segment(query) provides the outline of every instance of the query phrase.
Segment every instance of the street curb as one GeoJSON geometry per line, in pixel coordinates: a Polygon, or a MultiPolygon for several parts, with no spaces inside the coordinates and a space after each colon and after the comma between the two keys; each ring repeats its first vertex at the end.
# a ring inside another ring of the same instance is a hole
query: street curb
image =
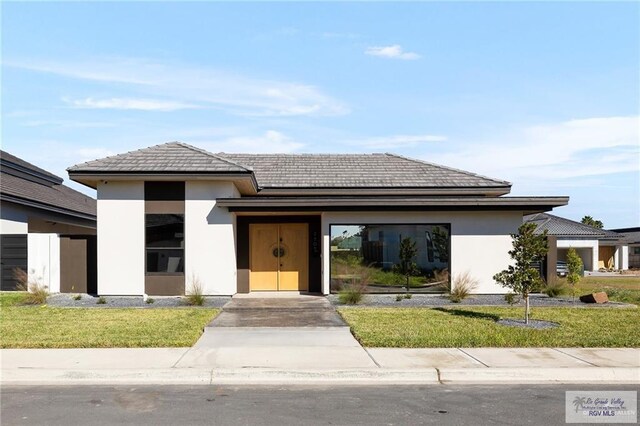
{"type": "Polygon", "coordinates": [[[225,369],[207,369],[179,368],[139,370],[135,369],[73,370],[63,369],[2,369],[0,375],[2,386],[17,385],[57,386],[64,385],[244,385],[398,385],[463,384],[640,384],[640,368],[580,367],[582,368],[460,368],[386,369],[334,370],[286,370],[255,368],[225,369]]]}
{"type": "Polygon", "coordinates": [[[440,381],[445,384],[481,383],[486,384],[497,383],[530,384],[547,384],[554,383],[577,384],[595,384],[600,383],[623,384],[640,384],[640,368],[634,367],[584,367],[552,368],[521,367],[517,368],[479,368],[475,369],[463,368],[439,368],[440,381]]]}

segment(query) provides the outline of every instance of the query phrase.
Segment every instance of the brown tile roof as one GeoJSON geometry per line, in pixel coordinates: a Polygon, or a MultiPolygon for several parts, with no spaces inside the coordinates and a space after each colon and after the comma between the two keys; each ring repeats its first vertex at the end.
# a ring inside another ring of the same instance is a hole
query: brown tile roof
{"type": "Polygon", "coordinates": [[[201,149],[179,142],[172,142],[72,166],[68,170],[71,176],[75,174],[108,173],[253,173],[260,188],[469,188],[509,188],[511,183],[431,163],[391,154],[235,154],[225,153],[213,154],[201,149]]]}
{"type": "Polygon", "coordinates": [[[94,172],[119,173],[186,173],[190,172],[199,173],[251,173],[246,168],[229,160],[190,145],[179,142],[171,142],[146,148],[75,165],[66,169],[71,173],[89,173],[94,172]]]}
{"type": "Polygon", "coordinates": [[[261,187],[266,188],[414,188],[504,187],[511,186],[509,182],[489,178],[468,172],[418,160],[387,153],[383,154],[236,154],[220,153],[219,155],[252,168],[261,187]]]}

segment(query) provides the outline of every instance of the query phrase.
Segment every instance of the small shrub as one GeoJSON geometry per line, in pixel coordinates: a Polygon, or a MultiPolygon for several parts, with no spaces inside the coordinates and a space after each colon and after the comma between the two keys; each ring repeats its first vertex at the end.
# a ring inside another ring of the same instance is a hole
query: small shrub
{"type": "Polygon", "coordinates": [[[567,284],[562,281],[556,279],[552,279],[544,285],[542,289],[542,293],[546,294],[548,296],[553,298],[570,293],[571,291],[567,284]]]}
{"type": "Polygon", "coordinates": [[[27,272],[20,268],[15,268],[13,271],[14,278],[17,282],[16,289],[22,291],[26,292],[21,302],[22,304],[39,305],[45,304],[49,294],[47,285],[42,284],[41,277],[38,277],[33,274],[30,278],[27,272]]]}
{"type": "Polygon", "coordinates": [[[188,290],[185,298],[187,303],[192,306],[203,306],[205,299],[203,295],[203,286],[202,282],[196,274],[192,274],[188,290]]]}
{"type": "Polygon", "coordinates": [[[106,304],[107,302],[106,298],[104,296],[100,296],[97,301],[96,303],[99,304],[106,304]]]}
{"type": "Polygon", "coordinates": [[[460,302],[469,296],[474,289],[478,286],[478,280],[472,277],[469,272],[465,272],[454,277],[449,293],[449,298],[452,302],[456,303],[460,302]]]}
{"type": "Polygon", "coordinates": [[[78,294],[73,297],[74,298],[72,299],[77,301],[82,299],[82,296],[79,294],[78,294]]]}
{"type": "Polygon", "coordinates": [[[516,293],[510,292],[509,292],[505,294],[504,298],[506,302],[510,305],[514,305],[519,302],[519,297],[516,293]]]}
{"type": "Polygon", "coordinates": [[[340,304],[358,304],[362,300],[363,296],[363,290],[361,286],[346,286],[339,292],[338,297],[340,304]]]}
{"type": "Polygon", "coordinates": [[[153,304],[155,300],[154,299],[149,297],[149,298],[146,299],[146,303],[149,304],[153,304]]]}
{"type": "Polygon", "coordinates": [[[396,302],[399,302],[403,300],[404,298],[404,296],[400,294],[396,295],[396,302]]]}
{"type": "Polygon", "coordinates": [[[405,299],[410,299],[412,298],[412,294],[410,293],[406,293],[404,296],[405,299]]]}

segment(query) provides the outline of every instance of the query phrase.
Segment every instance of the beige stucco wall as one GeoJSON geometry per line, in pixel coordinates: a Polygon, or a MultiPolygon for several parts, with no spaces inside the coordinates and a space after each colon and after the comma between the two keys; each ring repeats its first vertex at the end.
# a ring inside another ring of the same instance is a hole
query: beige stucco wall
{"type": "Polygon", "coordinates": [[[98,293],[105,295],[140,295],[144,293],[145,244],[144,211],[144,183],[140,181],[134,182],[122,182],[113,181],[99,184],[97,190],[97,245],[98,267],[98,293]]]}
{"type": "Polygon", "coordinates": [[[493,281],[493,275],[507,267],[511,261],[508,252],[512,247],[510,234],[515,233],[522,222],[523,212],[324,212],[322,216],[323,250],[323,293],[328,294],[330,287],[330,225],[335,224],[373,224],[422,223],[426,224],[439,223],[451,223],[451,246],[450,265],[452,278],[467,272],[480,282],[474,293],[507,293],[506,289],[493,281]]]}

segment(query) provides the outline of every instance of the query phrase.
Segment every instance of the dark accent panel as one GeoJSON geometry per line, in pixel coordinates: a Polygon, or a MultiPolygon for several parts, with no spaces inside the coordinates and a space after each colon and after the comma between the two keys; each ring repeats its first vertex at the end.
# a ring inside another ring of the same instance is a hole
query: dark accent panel
{"type": "Polygon", "coordinates": [[[321,255],[321,223],[320,216],[237,216],[237,293],[248,293],[250,288],[249,283],[249,224],[254,223],[307,223],[309,230],[309,292],[313,292],[320,293],[322,284],[321,255]]]}
{"type": "Polygon", "coordinates": [[[60,293],[87,293],[87,240],[83,238],[69,237],[60,237],[60,293]]]}
{"type": "Polygon", "coordinates": [[[87,243],[87,294],[97,294],[97,238],[94,234],[90,236],[85,236],[87,243]]]}
{"type": "Polygon", "coordinates": [[[145,293],[149,295],[164,296],[185,295],[185,279],[184,275],[145,275],[145,293]]]}
{"type": "Polygon", "coordinates": [[[153,201],[145,200],[145,212],[148,214],[184,214],[185,210],[185,200],[175,201],[153,201]]]}
{"type": "Polygon", "coordinates": [[[548,250],[545,263],[545,270],[544,272],[546,281],[551,282],[556,279],[557,275],[557,261],[558,257],[557,246],[557,236],[547,236],[548,250]]]}
{"type": "Polygon", "coordinates": [[[0,236],[0,262],[1,268],[0,289],[4,291],[16,290],[17,283],[14,277],[14,269],[19,268],[27,272],[28,265],[27,262],[27,234],[6,234],[0,236]]]}
{"type": "Polygon", "coordinates": [[[250,284],[249,280],[250,276],[250,269],[237,269],[237,293],[250,293],[250,284]]]}
{"type": "Polygon", "coordinates": [[[97,240],[96,236],[90,235],[75,235],[73,236],[60,236],[60,291],[63,293],[80,293],[97,294],[97,240]]]}
{"type": "Polygon", "coordinates": [[[160,181],[158,182],[147,181],[145,184],[145,201],[185,201],[185,182],[160,181]]]}

